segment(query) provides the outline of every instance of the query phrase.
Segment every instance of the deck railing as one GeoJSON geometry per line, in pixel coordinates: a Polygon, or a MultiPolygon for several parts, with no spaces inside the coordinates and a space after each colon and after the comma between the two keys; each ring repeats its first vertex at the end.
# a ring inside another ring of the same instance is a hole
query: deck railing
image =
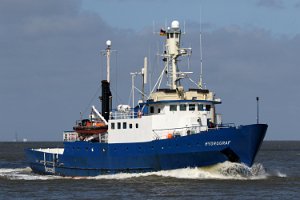
{"type": "Polygon", "coordinates": [[[138,118],[144,116],[145,116],[147,115],[141,112],[137,112],[131,111],[125,112],[115,111],[110,114],[110,119],[131,119],[138,118]]]}
{"type": "Polygon", "coordinates": [[[235,124],[233,123],[228,123],[226,124],[217,125],[213,127],[209,127],[197,125],[190,126],[184,127],[175,128],[161,129],[153,129],[153,131],[154,139],[166,139],[161,137],[177,137],[184,136],[192,134],[198,134],[212,130],[235,127],[235,124]]]}

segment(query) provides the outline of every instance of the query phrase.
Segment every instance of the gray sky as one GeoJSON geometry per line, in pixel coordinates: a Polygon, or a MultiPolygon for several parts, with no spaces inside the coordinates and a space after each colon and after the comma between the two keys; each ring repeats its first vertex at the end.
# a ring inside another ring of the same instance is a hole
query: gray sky
{"type": "MultiPolygon", "coordinates": [[[[105,78],[104,57],[100,55],[100,51],[105,48],[105,40],[112,39],[113,49],[119,50],[112,56],[112,85],[115,104],[129,104],[130,82],[130,73],[139,70],[143,63],[143,57],[148,55],[154,84],[156,75],[163,67],[155,55],[162,46],[163,38],[153,34],[153,20],[157,32],[167,22],[177,19],[186,24],[186,33],[183,39],[184,46],[193,48],[190,70],[195,71],[194,80],[198,77],[200,61],[199,43],[200,9],[202,14],[204,80],[208,88],[212,90],[224,101],[218,108],[218,112],[223,114],[223,121],[239,124],[256,123],[256,96],[260,96],[261,121],[269,124],[267,140],[300,140],[300,134],[297,125],[300,109],[297,102],[300,98],[298,78],[300,74],[300,20],[300,0],[283,1],[277,0],[258,0],[246,1],[234,0],[188,1],[170,0],[161,1],[113,0],[109,1],[99,0],[53,0],[49,1],[33,0],[0,0],[0,141],[13,141],[18,134],[19,139],[26,138],[31,141],[50,140],[61,140],[63,130],[71,130],[81,111],[87,115],[92,104],[100,108],[97,98],[100,94],[99,88],[101,79],[105,78]]],[[[182,71],[187,70],[186,62],[182,62],[182,71]]]]}

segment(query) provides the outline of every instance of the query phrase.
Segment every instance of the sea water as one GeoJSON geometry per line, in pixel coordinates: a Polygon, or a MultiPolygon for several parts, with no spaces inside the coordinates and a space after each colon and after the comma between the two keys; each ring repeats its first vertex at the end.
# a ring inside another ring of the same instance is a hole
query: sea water
{"type": "Polygon", "coordinates": [[[65,177],[40,175],[32,173],[25,160],[24,149],[30,147],[61,147],[63,143],[0,143],[0,199],[65,199],[69,198],[76,199],[299,199],[300,191],[300,142],[290,142],[268,141],[263,143],[263,145],[252,168],[243,164],[227,162],[217,164],[212,166],[197,168],[190,168],[143,173],[132,173],[134,174],[123,173],[111,175],[102,175],[94,177],[65,177]]]}

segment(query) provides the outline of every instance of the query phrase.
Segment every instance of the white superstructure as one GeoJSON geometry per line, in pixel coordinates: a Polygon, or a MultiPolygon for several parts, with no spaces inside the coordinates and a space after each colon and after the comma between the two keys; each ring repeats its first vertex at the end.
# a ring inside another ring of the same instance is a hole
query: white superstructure
{"type": "MultiPolygon", "coordinates": [[[[212,92],[198,88],[185,91],[180,82],[181,79],[186,78],[188,73],[180,71],[177,64],[177,60],[179,56],[185,56],[190,54],[191,48],[180,48],[181,30],[178,21],[173,21],[170,27],[160,35],[166,36],[165,50],[162,55],[165,65],[162,74],[166,71],[169,89],[158,89],[154,92],[152,92],[147,100],[138,104],[135,108],[121,109],[126,107],[122,106],[116,111],[111,113],[108,125],[108,132],[107,143],[114,143],[146,142],[158,139],[166,139],[171,137],[182,136],[189,134],[199,133],[207,130],[212,127],[216,127],[220,121],[217,122],[217,116],[215,112],[215,104],[220,104],[221,100],[215,98],[212,92]]],[[[156,85],[159,88],[163,76],[160,77],[156,85]]],[[[148,65],[145,62],[144,66],[148,65]]],[[[138,73],[133,74],[137,75],[138,73]]]]}

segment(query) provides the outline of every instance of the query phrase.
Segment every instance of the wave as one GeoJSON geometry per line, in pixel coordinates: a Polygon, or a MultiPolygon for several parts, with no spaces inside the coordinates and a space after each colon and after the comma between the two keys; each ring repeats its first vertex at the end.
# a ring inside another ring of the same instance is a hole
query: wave
{"type": "Polygon", "coordinates": [[[283,173],[278,170],[274,170],[268,173],[270,174],[270,175],[282,178],[286,178],[287,176],[287,174],[283,173]]]}
{"type": "Polygon", "coordinates": [[[265,179],[269,177],[278,177],[283,178],[287,177],[287,175],[277,170],[269,172],[266,171],[262,164],[258,163],[255,164],[251,167],[238,163],[233,163],[226,161],[218,164],[206,167],[194,168],[189,168],[170,170],[164,170],[155,172],[137,173],[121,173],[110,175],[101,175],[94,177],[65,177],[49,175],[42,175],[34,174],[29,167],[12,169],[0,168],[0,179],[2,178],[12,180],[42,180],[65,179],[90,179],[94,180],[103,179],[126,179],[144,177],[154,176],[170,178],[187,179],[196,179],[203,180],[207,179],[226,180],[254,180],[265,179]]]}
{"type": "Polygon", "coordinates": [[[55,176],[43,175],[33,174],[31,168],[27,167],[25,168],[0,168],[0,179],[17,180],[48,180],[61,178],[62,177],[55,176]]]}

